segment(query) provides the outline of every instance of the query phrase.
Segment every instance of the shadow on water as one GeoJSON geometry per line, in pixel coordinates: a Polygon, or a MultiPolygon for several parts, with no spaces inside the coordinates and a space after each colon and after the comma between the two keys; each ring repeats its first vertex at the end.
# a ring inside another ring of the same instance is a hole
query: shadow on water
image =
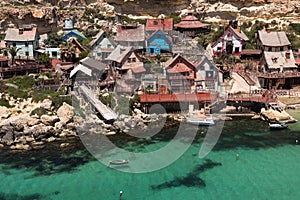
{"type": "MultiPolygon", "coordinates": [[[[224,126],[220,137],[216,145],[213,150],[216,151],[228,150],[238,148],[248,148],[257,150],[257,149],[274,147],[289,144],[295,144],[296,139],[300,140],[300,132],[291,131],[290,129],[287,129],[275,131],[269,130],[268,123],[258,120],[254,120],[242,118],[236,118],[232,121],[226,121],[224,126]]],[[[125,134],[112,136],[110,139],[112,141],[119,147],[133,152],[141,152],[145,151],[145,147],[157,143],[164,143],[165,145],[172,140],[177,133],[178,129],[178,125],[171,127],[165,128],[159,133],[155,135],[150,138],[138,139],[131,136],[125,134]]],[[[206,133],[207,133],[208,127],[200,126],[198,129],[198,133],[192,142],[195,144],[202,144],[206,133]]],[[[184,125],[185,132],[181,133],[181,137],[179,137],[179,141],[183,143],[189,143],[190,136],[189,127],[191,125],[184,125]]],[[[161,148],[162,146],[157,147],[161,148]]]]}
{"type": "Polygon", "coordinates": [[[214,162],[211,160],[206,158],[205,163],[204,163],[195,167],[192,171],[185,176],[183,177],[176,177],[172,180],[158,185],[153,185],[150,187],[154,190],[158,190],[173,187],[179,187],[183,186],[188,187],[205,187],[206,185],[204,180],[198,177],[199,175],[209,169],[211,169],[217,166],[221,166],[222,164],[218,162],[214,162]]]}
{"type": "Polygon", "coordinates": [[[41,195],[39,194],[26,195],[10,194],[0,193],[0,200],[41,200],[46,198],[41,195]]]}
{"type": "Polygon", "coordinates": [[[60,148],[60,142],[55,142],[47,144],[44,149],[25,151],[15,152],[4,150],[2,150],[0,154],[0,158],[2,166],[2,172],[8,175],[11,174],[10,169],[25,170],[29,170],[34,172],[33,176],[50,175],[50,174],[59,173],[69,172],[74,170],[78,167],[87,163],[90,161],[95,160],[84,148],[82,144],[79,139],[73,139],[67,142],[71,144],[66,148],[60,148]]]}

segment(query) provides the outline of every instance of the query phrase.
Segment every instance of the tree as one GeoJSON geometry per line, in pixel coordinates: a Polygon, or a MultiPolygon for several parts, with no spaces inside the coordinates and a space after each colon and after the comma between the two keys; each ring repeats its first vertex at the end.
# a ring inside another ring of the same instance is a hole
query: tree
{"type": "Polygon", "coordinates": [[[44,44],[49,47],[59,47],[59,45],[63,42],[61,36],[57,35],[59,34],[53,33],[51,34],[49,34],[48,38],[44,40],[44,44]]]}
{"type": "Polygon", "coordinates": [[[60,49],[61,55],[62,60],[68,62],[73,62],[76,56],[76,51],[71,42],[66,42],[65,44],[61,45],[60,49]]]}
{"type": "Polygon", "coordinates": [[[14,46],[14,47],[9,48],[8,51],[11,56],[12,60],[12,64],[15,64],[15,57],[16,57],[19,50],[21,50],[21,48],[18,48],[14,46]]]}
{"type": "Polygon", "coordinates": [[[51,59],[48,53],[44,54],[42,54],[38,56],[37,61],[38,64],[42,64],[46,66],[49,66],[51,62],[51,59]]]}

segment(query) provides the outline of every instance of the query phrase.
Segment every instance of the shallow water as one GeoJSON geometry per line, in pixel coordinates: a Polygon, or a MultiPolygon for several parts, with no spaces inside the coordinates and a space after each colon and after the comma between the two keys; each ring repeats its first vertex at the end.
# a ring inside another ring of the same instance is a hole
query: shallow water
{"type": "MultiPolygon", "coordinates": [[[[300,123],[290,124],[288,130],[270,131],[266,122],[239,118],[234,121],[226,122],[220,139],[210,154],[202,160],[197,156],[204,137],[199,133],[190,148],[177,160],[172,164],[160,170],[148,173],[136,174],[121,172],[102,164],[93,158],[78,141],[74,140],[70,148],[66,149],[60,149],[58,144],[53,143],[42,150],[23,153],[10,153],[2,150],[0,158],[1,165],[0,178],[1,182],[0,193],[0,199],[14,200],[19,199],[23,200],[28,199],[96,199],[115,200],[119,199],[119,190],[123,191],[122,200],[149,199],[149,200],[164,199],[250,199],[299,199],[300,171],[299,161],[300,157],[300,145],[295,145],[295,140],[300,138],[300,123]]],[[[165,146],[173,137],[178,127],[170,127],[152,138],[134,140],[124,136],[115,136],[111,138],[119,147],[137,152],[149,152],[165,146]]],[[[300,121],[300,111],[289,111],[294,116],[300,121]]],[[[133,168],[135,163],[130,162],[124,167],[133,168]]],[[[182,138],[175,142],[182,143],[186,141],[182,138]]],[[[205,127],[198,132],[206,131],[205,127]]]]}

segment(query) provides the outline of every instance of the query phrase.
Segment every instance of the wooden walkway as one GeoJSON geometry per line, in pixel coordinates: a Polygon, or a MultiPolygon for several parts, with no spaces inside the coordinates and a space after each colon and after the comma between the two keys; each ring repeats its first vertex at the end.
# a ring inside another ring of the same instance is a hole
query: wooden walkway
{"type": "Polygon", "coordinates": [[[268,91],[261,95],[238,95],[230,96],[229,95],[227,99],[221,98],[223,99],[219,98],[217,93],[211,93],[189,94],[141,94],[140,97],[140,102],[143,103],[170,102],[168,103],[176,102],[207,102],[227,100],[228,101],[243,101],[254,102],[267,103],[274,102],[277,100],[271,96],[268,91]]]}
{"type": "Polygon", "coordinates": [[[109,120],[113,120],[117,119],[117,114],[111,109],[102,103],[88,87],[84,85],[82,85],[81,87],[80,85],[80,90],[81,90],[83,94],[88,100],[102,116],[104,119],[109,120]]]}
{"type": "Polygon", "coordinates": [[[204,101],[202,102],[208,101],[215,100],[218,98],[217,94],[203,93],[199,94],[141,94],[140,97],[140,102],[143,103],[165,102],[199,102],[204,101]]]}

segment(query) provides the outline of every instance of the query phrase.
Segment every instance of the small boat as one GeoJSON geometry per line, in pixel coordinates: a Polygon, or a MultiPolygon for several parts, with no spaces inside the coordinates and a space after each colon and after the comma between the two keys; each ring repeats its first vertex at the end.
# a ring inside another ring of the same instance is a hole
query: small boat
{"type": "Polygon", "coordinates": [[[276,123],[274,124],[269,124],[269,128],[273,130],[275,130],[284,129],[288,127],[289,126],[285,123],[276,123]]]}
{"type": "Polygon", "coordinates": [[[203,126],[208,126],[213,125],[215,124],[212,118],[198,118],[200,119],[194,118],[188,118],[187,121],[187,123],[194,125],[203,126]]]}
{"type": "Polygon", "coordinates": [[[127,160],[110,160],[109,163],[111,165],[117,165],[128,164],[129,161],[127,160]]]}

